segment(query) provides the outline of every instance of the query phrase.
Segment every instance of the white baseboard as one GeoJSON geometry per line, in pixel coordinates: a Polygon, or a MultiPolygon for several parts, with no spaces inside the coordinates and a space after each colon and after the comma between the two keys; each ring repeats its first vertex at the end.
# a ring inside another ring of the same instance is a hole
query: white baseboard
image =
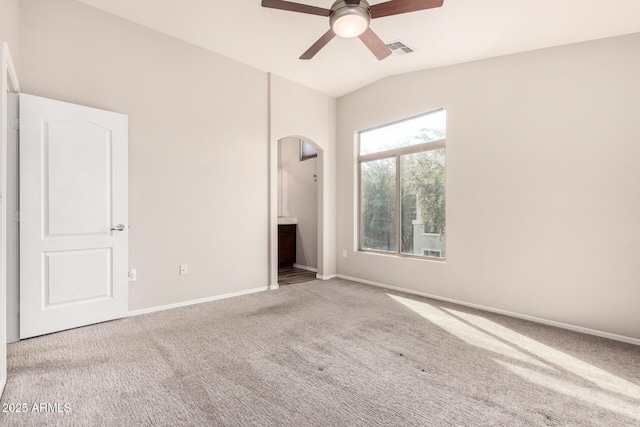
{"type": "Polygon", "coordinates": [[[178,303],[148,308],[137,310],[129,311],[128,317],[136,316],[161,311],[182,307],[192,305],[214,301],[229,298],[265,291],[270,288],[266,286],[237,292],[219,295],[193,300],[186,301],[178,303]]]}
{"type": "Polygon", "coordinates": [[[1,398],[6,384],[7,379],[5,375],[4,377],[0,379],[0,396],[1,398]]]}
{"type": "Polygon", "coordinates": [[[339,277],[340,276],[336,274],[328,275],[325,276],[325,275],[316,274],[316,278],[322,280],[328,280],[339,277]]]}
{"type": "Polygon", "coordinates": [[[294,263],[293,266],[295,268],[301,269],[313,272],[317,272],[319,270],[316,268],[310,267],[294,263]]]}
{"type": "Polygon", "coordinates": [[[471,303],[412,290],[354,277],[338,274],[338,278],[370,285],[433,299],[494,313],[508,316],[533,322],[591,335],[610,339],[636,345],[640,345],[640,339],[610,333],[555,321],[536,317],[517,313],[495,308],[471,303]]]}

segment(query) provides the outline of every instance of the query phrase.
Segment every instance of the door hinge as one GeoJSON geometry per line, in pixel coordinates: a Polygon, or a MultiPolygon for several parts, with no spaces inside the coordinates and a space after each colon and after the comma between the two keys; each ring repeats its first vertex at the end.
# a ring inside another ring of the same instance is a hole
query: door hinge
{"type": "Polygon", "coordinates": [[[13,129],[17,131],[21,130],[20,129],[20,119],[18,118],[17,117],[14,121],[13,125],[13,129]]]}
{"type": "Polygon", "coordinates": [[[18,223],[20,222],[20,212],[18,211],[16,211],[12,213],[11,218],[12,221],[18,223]]]}

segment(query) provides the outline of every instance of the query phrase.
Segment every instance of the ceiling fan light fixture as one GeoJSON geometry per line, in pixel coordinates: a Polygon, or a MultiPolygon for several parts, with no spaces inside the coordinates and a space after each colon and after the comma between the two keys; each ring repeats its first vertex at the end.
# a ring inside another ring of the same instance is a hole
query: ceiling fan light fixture
{"type": "Polygon", "coordinates": [[[330,25],[335,34],[342,38],[352,38],[357,37],[364,33],[369,26],[371,17],[368,8],[362,7],[368,3],[361,1],[359,5],[351,4],[347,4],[343,1],[337,1],[332,8],[332,12],[330,16],[330,25]]]}
{"type": "MultiPolygon", "coordinates": [[[[369,26],[371,19],[402,14],[416,11],[441,7],[445,0],[387,0],[370,6],[367,0],[336,0],[330,9],[322,8],[284,0],[262,0],[262,6],[264,7],[330,17],[330,29],[308,49],[300,56],[300,60],[308,60],[312,58],[335,37],[348,38],[358,37],[378,60],[382,60],[392,54],[391,50],[369,26]]],[[[405,46],[401,51],[408,53],[414,50],[405,46]]]]}

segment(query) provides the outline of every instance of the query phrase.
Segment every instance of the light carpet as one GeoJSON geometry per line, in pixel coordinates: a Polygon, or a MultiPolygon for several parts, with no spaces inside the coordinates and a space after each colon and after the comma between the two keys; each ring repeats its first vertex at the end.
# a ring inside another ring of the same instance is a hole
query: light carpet
{"type": "Polygon", "coordinates": [[[534,426],[613,426],[640,425],[640,347],[346,281],[336,279],[291,285],[275,290],[119,320],[21,341],[8,346],[8,379],[1,408],[24,403],[27,412],[0,412],[1,426],[65,425],[86,426],[534,426]]]}

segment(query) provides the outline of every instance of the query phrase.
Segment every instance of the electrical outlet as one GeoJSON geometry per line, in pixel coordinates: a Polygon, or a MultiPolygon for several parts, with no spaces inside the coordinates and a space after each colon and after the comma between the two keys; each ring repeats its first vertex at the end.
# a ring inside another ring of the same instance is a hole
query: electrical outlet
{"type": "Polygon", "coordinates": [[[137,271],[135,268],[131,268],[128,272],[128,277],[129,281],[135,281],[137,278],[137,271]]]}
{"type": "Polygon", "coordinates": [[[180,270],[180,275],[183,276],[188,274],[187,264],[183,264],[179,266],[180,270]]]}
{"type": "Polygon", "coordinates": [[[345,249],[343,249],[343,253],[342,254],[345,259],[347,256],[347,250],[345,249]]]}

